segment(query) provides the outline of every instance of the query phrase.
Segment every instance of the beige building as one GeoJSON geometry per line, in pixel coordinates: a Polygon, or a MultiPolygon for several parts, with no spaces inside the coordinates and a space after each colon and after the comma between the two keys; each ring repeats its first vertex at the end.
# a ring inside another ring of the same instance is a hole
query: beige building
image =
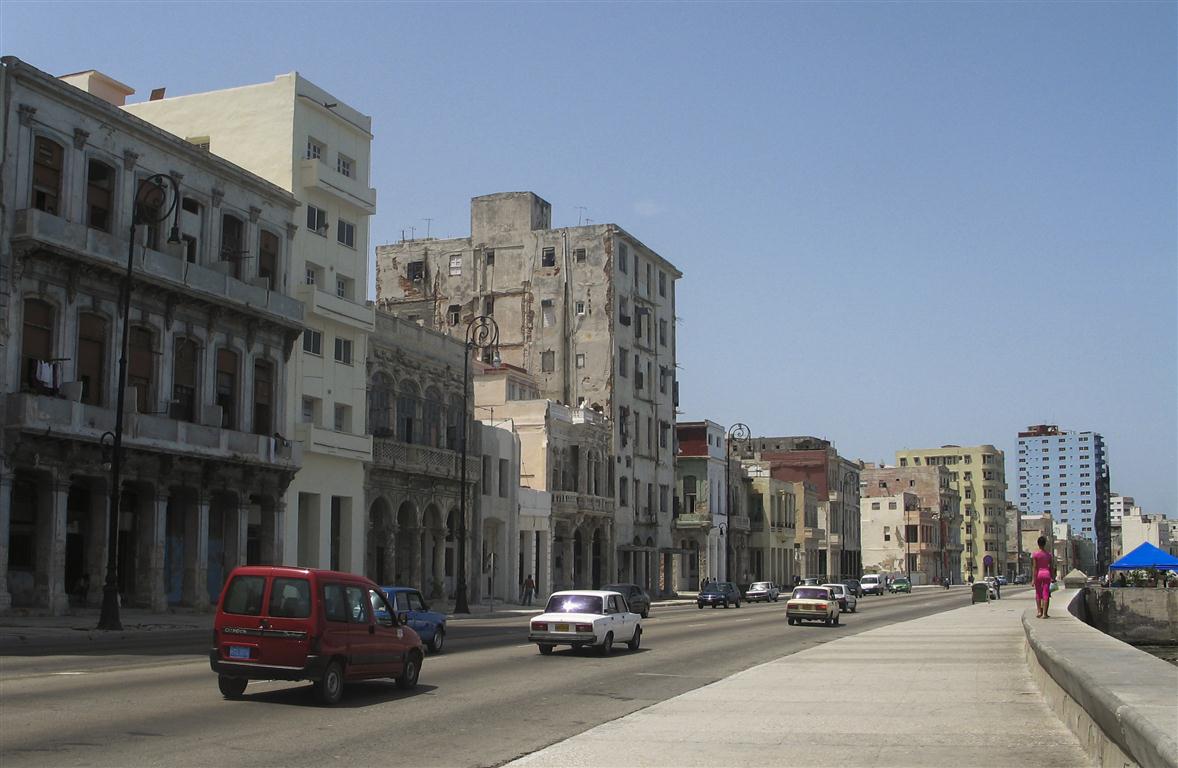
{"type": "Polygon", "coordinates": [[[948,445],[933,449],[897,450],[896,457],[898,467],[921,466],[944,466],[949,470],[951,482],[961,496],[962,513],[961,538],[964,544],[960,577],[965,580],[1003,573],[1007,562],[1006,543],[1006,482],[1004,453],[991,444],[967,447],[948,445]]]}
{"type": "Polygon", "coordinates": [[[1046,538],[1046,550],[1054,555],[1055,549],[1055,524],[1050,513],[1044,513],[1040,515],[1021,515],[1020,533],[1023,551],[1027,554],[1025,560],[1025,570],[1020,573],[1026,577],[1029,583],[1033,578],[1031,554],[1039,550],[1037,539],[1042,536],[1046,538]]]}
{"type": "Polygon", "coordinates": [[[750,505],[749,514],[751,525],[748,556],[750,580],[772,580],[785,590],[791,588],[800,569],[800,549],[796,548],[797,540],[798,508],[795,493],[795,483],[772,478],[768,466],[755,462],[745,462],[744,466],[749,476],[750,492],[750,505]]]}
{"type": "Polygon", "coordinates": [[[300,462],[300,448],[277,436],[290,434],[285,383],[294,373],[290,352],[302,328],[303,308],[286,278],[294,263],[296,199],[274,184],[118,108],[133,89],[95,71],[55,78],[14,58],[4,57],[0,71],[2,153],[0,159],[0,326],[6,330],[0,392],[0,611],[13,607],[57,614],[101,602],[110,545],[118,547],[118,588],[122,603],[161,611],[174,604],[203,609],[218,597],[227,571],[238,564],[280,562],[284,554],[282,498],[300,462]],[[123,340],[127,359],[118,539],[109,541],[110,439],[115,428],[123,340]],[[173,183],[157,188],[175,211],[159,224],[132,226],[136,199],[149,176],[165,174],[173,183]],[[130,323],[125,323],[119,296],[131,256],[130,323]]]}
{"type": "Polygon", "coordinates": [[[1150,515],[1143,512],[1140,507],[1134,507],[1131,511],[1124,513],[1121,520],[1121,544],[1122,554],[1128,553],[1147,541],[1165,552],[1178,556],[1178,525],[1163,515],[1150,515]]]}
{"type": "Polygon", "coordinates": [[[602,410],[612,425],[611,463],[604,474],[608,494],[617,500],[612,529],[615,554],[621,567],[637,552],[652,563],[656,591],[670,591],[671,557],[680,552],[672,543],[673,438],[676,379],[675,281],[682,275],[672,264],[614,223],[552,229],[550,204],[529,192],[489,194],[471,200],[471,237],[450,239],[419,239],[377,247],[377,297],[382,308],[462,338],[475,316],[488,315],[498,323],[501,361],[527,371],[537,380],[541,396],[565,405],[602,410]]]}
{"type": "MultiPolygon", "coordinates": [[[[368,218],[375,213],[376,193],[369,183],[371,119],[296,73],[277,76],[272,82],[191,95],[155,99],[127,106],[127,111],[181,136],[215,156],[237,163],[295,195],[302,207],[299,220],[303,230],[292,251],[289,269],[267,279],[294,293],[305,305],[303,338],[292,362],[287,394],[295,416],[294,438],[304,447],[304,465],[285,495],[284,562],[364,573],[366,518],[364,503],[365,464],[372,460],[372,439],[365,431],[367,338],[374,328],[374,310],[366,303],[368,218]]],[[[255,263],[248,254],[227,252],[226,268],[249,275],[255,263]]]]}
{"type": "Polygon", "coordinates": [[[792,488],[795,501],[795,562],[796,574],[799,578],[816,577],[824,580],[828,574],[828,565],[826,557],[828,542],[826,529],[819,516],[819,498],[817,489],[810,481],[785,481],[792,488]]]}
{"type": "Polygon", "coordinates": [[[861,522],[865,549],[864,572],[912,572],[920,574],[918,583],[938,583],[947,575],[953,583],[960,583],[962,546],[961,542],[962,522],[960,497],[953,484],[951,472],[944,466],[880,467],[867,463],[860,469],[861,489],[861,522]],[[903,492],[915,496],[915,506],[904,521],[897,518],[898,510],[906,509],[897,498],[903,492]],[[904,550],[899,569],[887,567],[895,558],[901,544],[904,550]],[[908,525],[909,529],[898,529],[896,525],[908,525]],[[870,560],[865,553],[870,549],[873,554],[870,560]]]}

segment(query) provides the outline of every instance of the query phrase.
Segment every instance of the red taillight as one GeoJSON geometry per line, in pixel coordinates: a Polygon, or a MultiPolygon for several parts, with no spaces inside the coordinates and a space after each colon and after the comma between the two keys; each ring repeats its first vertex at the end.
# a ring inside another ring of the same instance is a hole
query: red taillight
{"type": "Polygon", "coordinates": [[[592,624],[575,624],[575,631],[579,633],[588,633],[593,631],[593,627],[592,624]]]}
{"type": "Polygon", "coordinates": [[[542,622],[531,622],[531,629],[534,631],[547,631],[547,624],[542,622]]]}

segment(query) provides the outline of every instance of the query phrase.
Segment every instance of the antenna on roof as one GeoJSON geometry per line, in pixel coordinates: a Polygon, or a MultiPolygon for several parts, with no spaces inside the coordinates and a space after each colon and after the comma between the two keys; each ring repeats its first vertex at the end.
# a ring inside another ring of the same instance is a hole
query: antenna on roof
{"type": "Polygon", "coordinates": [[[578,211],[579,211],[578,226],[582,226],[582,219],[584,215],[588,208],[584,206],[575,206],[578,211]]]}
{"type": "Polygon", "coordinates": [[[430,227],[433,219],[429,217],[422,219],[427,223],[426,238],[428,240],[430,236],[430,227]]]}

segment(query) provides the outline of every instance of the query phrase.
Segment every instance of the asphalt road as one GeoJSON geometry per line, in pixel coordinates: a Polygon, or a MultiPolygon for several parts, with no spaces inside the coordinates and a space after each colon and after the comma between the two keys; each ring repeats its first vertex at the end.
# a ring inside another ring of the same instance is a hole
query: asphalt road
{"type": "Polygon", "coordinates": [[[644,707],[778,657],[839,637],[967,604],[968,591],[960,588],[864,598],[857,614],[845,614],[840,627],[786,625],[783,603],[745,604],[739,609],[696,609],[694,605],[657,608],[645,625],[642,650],[633,653],[621,646],[608,658],[562,649],[545,658],[525,642],[527,618],[454,620],[445,653],[426,658],[418,689],[406,693],[385,681],[350,684],[339,707],[327,709],[315,705],[308,683],[252,682],[241,701],[223,700],[208,664],[204,642],[187,640],[189,647],[153,648],[145,653],[103,652],[80,655],[7,656],[0,663],[0,763],[6,768],[26,766],[265,766],[382,765],[493,766],[644,707]]]}

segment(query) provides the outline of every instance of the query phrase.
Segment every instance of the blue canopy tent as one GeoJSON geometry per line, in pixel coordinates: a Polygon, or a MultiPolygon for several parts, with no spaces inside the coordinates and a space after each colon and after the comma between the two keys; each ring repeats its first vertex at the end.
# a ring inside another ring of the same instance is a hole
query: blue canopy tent
{"type": "Polygon", "coordinates": [[[1178,570],[1178,559],[1162,550],[1149,542],[1144,542],[1130,552],[1126,554],[1109,566],[1110,570],[1130,570],[1141,569],[1178,570]]]}

